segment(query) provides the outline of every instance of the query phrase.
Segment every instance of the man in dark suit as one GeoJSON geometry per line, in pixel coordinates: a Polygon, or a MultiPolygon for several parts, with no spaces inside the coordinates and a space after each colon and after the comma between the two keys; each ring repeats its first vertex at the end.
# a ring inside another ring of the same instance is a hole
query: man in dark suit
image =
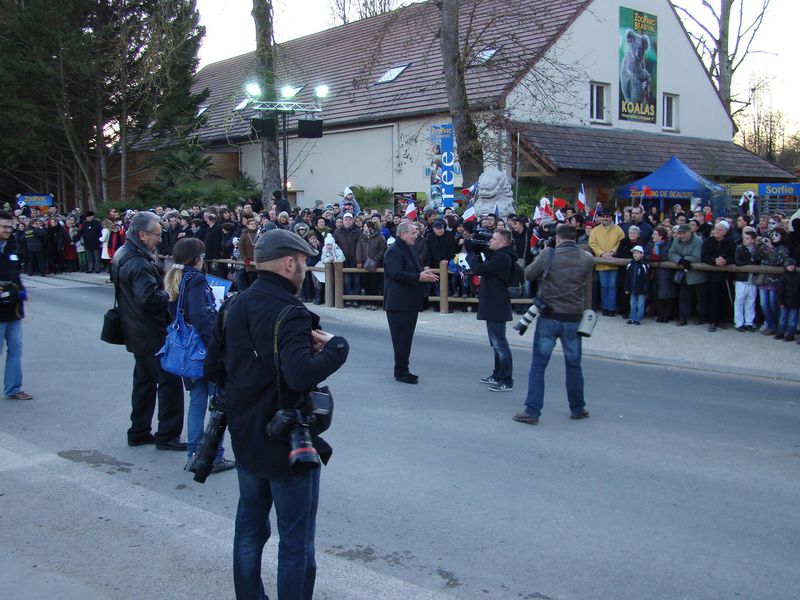
{"type": "Polygon", "coordinates": [[[384,254],[384,272],[385,278],[384,305],[390,330],[394,352],[394,374],[397,381],[412,384],[418,383],[418,377],[409,371],[409,358],[418,314],[423,308],[428,283],[437,283],[439,278],[437,272],[427,267],[423,268],[422,263],[413,246],[420,232],[412,221],[404,221],[397,226],[395,243],[384,254]]]}

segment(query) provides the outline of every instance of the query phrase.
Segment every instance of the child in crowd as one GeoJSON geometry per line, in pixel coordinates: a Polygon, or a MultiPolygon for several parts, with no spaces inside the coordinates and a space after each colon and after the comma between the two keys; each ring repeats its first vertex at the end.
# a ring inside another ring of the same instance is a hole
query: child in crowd
{"type": "Polygon", "coordinates": [[[784,260],[785,271],[777,282],[777,302],[780,309],[778,330],[774,337],[777,341],[783,339],[788,342],[794,341],[798,320],[798,308],[800,304],[800,274],[796,270],[796,259],[789,257],[784,260]]]}
{"type": "Polygon", "coordinates": [[[637,245],[632,248],[632,253],[633,259],[627,266],[625,280],[625,293],[630,296],[630,317],[627,323],[630,324],[641,325],[641,321],[644,315],[649,280],[648,273],[648,268],[643,259],[644,250],[641,245],[637,245]]]}

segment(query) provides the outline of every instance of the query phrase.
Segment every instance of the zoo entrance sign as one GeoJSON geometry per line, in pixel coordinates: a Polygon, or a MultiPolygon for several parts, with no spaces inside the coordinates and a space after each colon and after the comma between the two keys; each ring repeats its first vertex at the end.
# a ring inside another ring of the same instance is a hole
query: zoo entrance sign
{"type": "Polygon", "coordinates": [[[628,8],[620,7],[619,78],[620,85],[619,96],[619,120],[656,123],[657,73],[657,17],[652,15],[628,8]]]}

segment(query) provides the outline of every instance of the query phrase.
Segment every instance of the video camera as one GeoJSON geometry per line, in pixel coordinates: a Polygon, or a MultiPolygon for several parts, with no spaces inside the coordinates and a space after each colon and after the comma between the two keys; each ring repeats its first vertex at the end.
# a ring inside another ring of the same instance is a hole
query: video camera
{"type": "Polygon", "coordinates": [[[483,228],[477,228],[471,238],[464,238],[464,250],[469,253],[479,253],[488,250],[489,244],[493,236],[493,231],[483,228]]]}

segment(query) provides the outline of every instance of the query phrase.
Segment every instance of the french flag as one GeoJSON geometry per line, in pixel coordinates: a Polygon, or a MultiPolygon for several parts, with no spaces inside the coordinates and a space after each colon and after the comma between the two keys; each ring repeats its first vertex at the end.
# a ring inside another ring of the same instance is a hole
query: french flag
{"type": "Polygon", "coordinates": [[[540,238],[536,235],[535,231],[531,233],[530,243],[530,247],[532,250],[535,249],[540,240],[540,238]]]}
{"type": "Polygon", "coordinates": [[[476,217],[475,213],[474,204],[470,204],[464,212],[462,216],[463,221],[467,222],[468,221],[476,221],[476,217]]]}
{"type": "Polygon", "coordinates": [[[580,190],[578,193],[578,198],[576,202],[576,207],[577,211],[585,213],[587,207],[585,191],[583,183],[581,185],[580,190]]]}
{"type": "Polygon", "coordinates": [[[416,221],[418,217],[417,209],[415,204],[412,200],[407,206],[404,215],[405,218],[416,221]]]}

